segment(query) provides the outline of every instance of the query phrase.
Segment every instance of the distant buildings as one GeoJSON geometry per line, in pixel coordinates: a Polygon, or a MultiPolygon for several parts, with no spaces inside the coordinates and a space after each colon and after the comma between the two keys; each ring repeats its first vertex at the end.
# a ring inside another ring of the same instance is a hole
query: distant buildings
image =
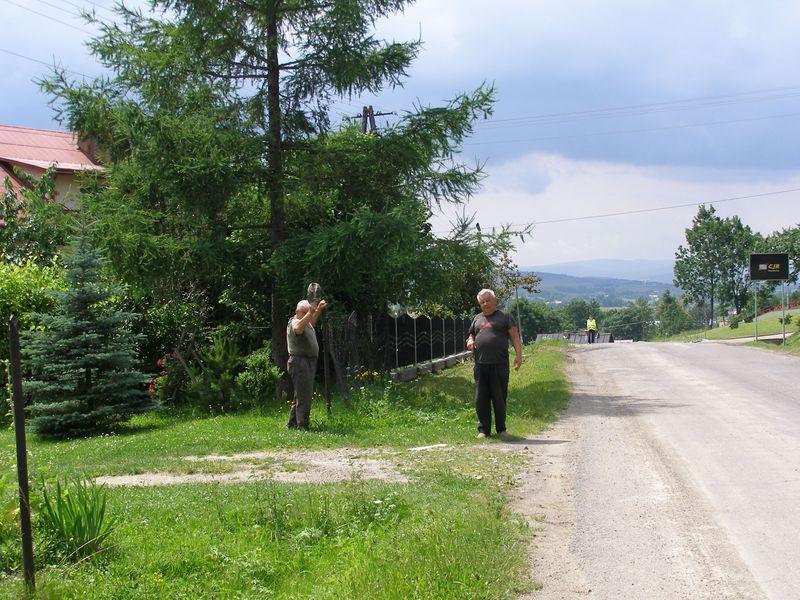
{"type": "Polygon", "coordinates": [[[94,159],[94,150],[89,143],[80,143],[74,133],[61,131],[37,129],[17,126],[0,125],[0,183],[4,190],[6,180],[10,181],[12,188],[17,190],[25,186],[25,182],[14,173],[14,166],[32,176],[41,176],[52,164],[56,164],[56,201],[69,209],[76,209],[79,190],[77,182],[77,174],[82,171],[103,169],[94,159]]]}

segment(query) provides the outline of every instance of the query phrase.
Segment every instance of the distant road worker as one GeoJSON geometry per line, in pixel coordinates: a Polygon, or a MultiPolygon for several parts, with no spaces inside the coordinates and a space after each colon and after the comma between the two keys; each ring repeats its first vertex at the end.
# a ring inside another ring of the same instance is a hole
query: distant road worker
{"type": "Polygon", "coordinates": [[[595,343],[597,328],[596,322],[593,316],[589,315],[586,326],[588,341],[589,345],[595,343]]]}

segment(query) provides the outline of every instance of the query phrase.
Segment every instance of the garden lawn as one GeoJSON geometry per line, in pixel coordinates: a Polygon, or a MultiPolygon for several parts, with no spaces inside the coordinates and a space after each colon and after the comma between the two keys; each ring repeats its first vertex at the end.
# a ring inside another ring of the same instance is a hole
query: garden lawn
{"type": "MultiPolygon", "coordinates": [[[[520,454],[493,450],[493,441],[477,441],[472,398],[471,363],[405,385],[376,381],[353,395],[350,409],[337,400],[329,418],[320,402],[314,404],[311,433],[285,430],[288,407],[273,407],[260,412],[200,418],[162,414],[142,416],[111,436],[63,442],[43,442],[31,437],[29,446],[34,481],[63,475],[88,476],[159,471],[180,472],[198,468],[223,469],[216,461],[205,467],[182,460],[183,456],[297,448],[380,447],[399,456],[397,464],[412,483],[363,482],[349,481],[325,484],[254,482],[227,485],[203,483],[141,488],[109,488],[108,513],[118,522],[104,552],[85,563],[41,566],[37,574],[40,596],[48,598],[399,598],[513,598],[532,585],[525,574],[528,534],[521,520],[505,508],[505,494],[523,460],[520,454]],[[408,451],[409,447],[445,443],[449,447],[421,454],[408,451]]],[[[563,346],[549,344],[525,347],[526,365],[510,377],[509,432],[523,437],[540,431],[557,418],[568,398],[563,346]]],[[[18,575],[0,580],[0,597],[17,597],[22,587],[18,575]]],[[[7,469],[13,465],[13,433],[3,432],[1,440],[7,469]]]]}
{"type": "Polygon", "coordinates": [[[764,349],[800,356],[800,333],[796,333],[788,337],[787,336],[785,345],[765,342],[749,342],[748,345],[764,349]]]}
{"type": "MultiPolygon", "coordinates": [[[[667,341],[690,341],[700,339],[709,339],[713,340],[754,337],[755,333],[755,324],[741,322],[737,328],[732,329],[726,326],[712,329],[701,329],[684,332],[668,338],[667,341]]],[[[758,317],[758,328],[759,336],[778,334],[782,333],[781,316],[781,311],[775,311],[758,317]]],[[[798,331],[798,321],[800,321],[800,309],[786,310],[786,316],[792,315],[792,321],[786,325],[786,333],[798,331]]]]}

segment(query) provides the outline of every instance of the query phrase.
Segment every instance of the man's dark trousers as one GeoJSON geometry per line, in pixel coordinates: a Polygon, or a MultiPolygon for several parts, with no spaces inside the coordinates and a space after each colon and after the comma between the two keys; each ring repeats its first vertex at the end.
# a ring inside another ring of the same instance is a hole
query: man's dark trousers
{"type": "Polygon", "coordinates": [[[592,330],[588,330],[587,332],[588,338],[588,343],[593,344],[591,343],[595,343],[596,331],[592,330]]]}
{"type": "Polygon", "coordinates": [[[288,428],[308,429],[316,369],[317,357],[290,356],[287,365],[287,369],[293,384],[294,391],[289,420],[287,424],[288,428]]]}
{"type": "Polygon", "coordinates": [[[506,431],[506,403],[508,391],[509,373],[509,364],[484,364],[476,363],[474,368],[475,390],[475,406],[479,422],[478,431],[490,436],[492,421],[492,408],[494,408],[496,431],[500,433],[506,431]]]}

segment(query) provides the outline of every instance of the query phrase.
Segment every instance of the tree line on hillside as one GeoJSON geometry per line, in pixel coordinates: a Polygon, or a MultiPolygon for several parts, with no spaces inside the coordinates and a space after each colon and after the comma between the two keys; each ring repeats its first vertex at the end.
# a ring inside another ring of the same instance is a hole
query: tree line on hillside
{"type": "MultiPolygon", "coordinates": [[[[678,299],[667,289],[654,304],[646,297],[641,297],[621,308],[603,308],[598,300],[577,298],[558,307],[524,298],[510,302],[508,308],[513,315],[518,314],[523,338],[531,341],[540,333],[584,330],[589,314],[594,316],[601,330],[611,332],[618,339],[641,340],[668,337],[687,330],[712,326],[720,316],[734,329],[742,321],[753,321],[755,310],[754,284],[749,277],[749,255],[754,252],[787,252],[790,259],[789,283],[797,284],[800,273],[800,225],[783,229],[766,236],[753,232],[737,215],[723,219],[717,215],[713,206],[701,206],[690,227],[685,230],[686,243],[677,249],[675,267],[675,284],[684,293],[678,299]]],[[[759,308],[781,305],[779,282],[762,282],[757,291],[759,308]]],[[[796,290],[789,295],[790,301],[800,302],[800,291],[796,290]]]]}
{"type": "Polygon", "coordinates": [[[336,99],[400,86],[421,42],[387,42],[372,35],[373,23],[402,9],[410,2],[367,0],[250,3],[167,0],[153,2],[153,17],[118,5],[118,25],[95,21],[101,33],[88,44],[96,58],[113,74],[93,81],[69,80],[67,71],[58,70],[41,82],[61,120],[82,139],[93,140],[105,170],[83,177],[79,213],[52,211],[52,179],[48,173],[20,196],[8,186],[1,197],[5,226],[0,232],[4,274],[14,275],[0,284],[0,310],[21,314],[32,331],[27,347],[35,429],[51,436],[81,435],[110,426],[145,408],[140,373],[149,374],[149,405],[192,406],[218,411],[258,405],[285,391],[285,324],[310,280],[323,284],[331,315],[383,313],[389,301],[443,316],[473,311],[475,291],[490,285],[502,290],[521,284],[534,290],[537,278],[521,276],[510,257],[514,247],[511,231],[477,232],[465,215],[444,238],[432,233],[428,218],[442,205],[464,205],[485,176],[480,165],[463,164],[456,157],[476,121],[492,114],[494,88],[483,85],[440,106],[412,106],[381,132],[365,132],[354,122],[332,123],[330,105],[336,99]],[[82,288],[78,269],[88,270],[93,288],[82,288]],[[55,343],[59,330],[72,342],[55,343]],[[20,281],[37,281],[39,286],[25,288],[20,281]],[[129,386],[115,390],[110,378],[129,386]]]}
{"type": "Polygon", "coordinates": [[[701,309],[704,314],[703,325],[713,326],[719,317],[732,316],[731,321],[736,324],[742,319],[752,319],[755,310],[756,294],[761,307],[780,303],[780,298],[774,299],[779,282],[762,282],[754,294],[754,283],[749,276],[749,257],[751,253],[787,252],[790,259],[789,283],[797,283],[800,270],[800,225],[776,231],[766,236],[754,231],[737,216],[722,218],[717,215],[714,206],[703,206],[699,208],[690,228],[685,229],[686,244],[679,247],[676,253],[675,272],[675,285],[682,289],[684,301],[701,309]]]}
{"type": "Polygon", "coordinates": [[[564,304],[556,306],[524,298],[511,301],[506,308],[515,318],[519,318],[523,339],[527,342],[533,342],[539,333],[550,333],[584,331],[589,315],[594,317],[601,331],[610,332],[618,339],[642,340],[673,335],[691,327],[696,316],[684,307],[680,299],[667,290],[654,306],[647,297],[641,297],[622,308],[603,308],[596,299],[587,300],[576,298],[564,304]]]}

